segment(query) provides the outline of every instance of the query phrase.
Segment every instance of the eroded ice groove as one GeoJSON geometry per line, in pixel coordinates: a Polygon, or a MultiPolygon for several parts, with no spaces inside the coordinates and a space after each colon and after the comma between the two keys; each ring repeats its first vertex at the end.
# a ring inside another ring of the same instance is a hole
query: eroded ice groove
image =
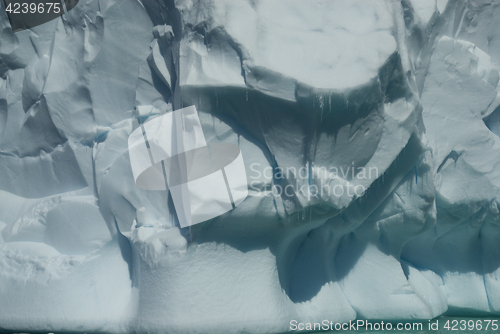
{"type": "Polygon", "coordinates": [[[0,328],[23,331],[179,332],[183,333],[286,332],[292,319],[302,322],[342,322],[357,318],[378,319],[428,319],[444,314],[500,314],[500,132],[499,43],[500,1],[405,0],[401,1],[335,1],[165,0],[82,0],[63,17],[14,35],[4,10],[0,9],[0,281],[0,328]],[[166,191],[146,191],[135,186],[127,144],[130,133],[155,117],[195,104],[207,143],[231,143],[239,146],[245,163],[249,195],[239,206],[223,215],[185,230],[176,227],[174,204],[166,191]]]}

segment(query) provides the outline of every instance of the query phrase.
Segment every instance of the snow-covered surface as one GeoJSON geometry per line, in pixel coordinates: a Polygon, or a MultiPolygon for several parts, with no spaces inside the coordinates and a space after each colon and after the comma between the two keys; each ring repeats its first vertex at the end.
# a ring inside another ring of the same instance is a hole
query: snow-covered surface
{"type": "Polygon", "coordinates": [[[18,331],[73,331],[197,333],[285,332],[293,319],[299,322],[343,322],[355,319],[429,319],[446,313],[500,315],[500,1],[425,0],[385,1],[220,0],[82,0],[69,14],[40,26],[13,35],[3,7],[0,11],[0,328],[18,331]],[[181,107],[195,104],[207,143],[231,143],[240,147],[249,186],[246,200],[224,215],[184,230],[176,226],[176,212],[167,191],[150,191],[136,187],[129,159],[128,138],[140,125],[181,107]]]}

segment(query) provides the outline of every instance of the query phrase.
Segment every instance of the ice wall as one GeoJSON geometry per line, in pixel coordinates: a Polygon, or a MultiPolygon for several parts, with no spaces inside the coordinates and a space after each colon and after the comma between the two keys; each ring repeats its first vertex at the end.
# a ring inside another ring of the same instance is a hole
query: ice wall
{"type": "Polygon", "coordinates": [[[43,25],[13,35],[4,8],[0,8],[0,328],[15,330],[199,333],[285,332],[292,319],[302,322],[343,321],[359,318],[391,320],[429,319],[444,314],[500,314],[500,97],[499,93],[500,1],[404,0],[400,1],[198,0],[83,0],[71,12],[43,25]],[[207,141],[238,144],[244,159],[250,194],[234,211],[184,230],[177,227],[174,207],[166,192],[141,190],[134,184],[127,146],[128,135],[141,123],[190,104],[197,107],[207,141]]]}

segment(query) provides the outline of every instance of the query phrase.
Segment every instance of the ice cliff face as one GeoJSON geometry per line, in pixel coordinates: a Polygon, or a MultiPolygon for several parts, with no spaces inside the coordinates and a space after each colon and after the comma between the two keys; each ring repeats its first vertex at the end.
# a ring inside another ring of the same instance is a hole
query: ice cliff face
{"type": "Polygon", "coordinates": [[[82,0],[71,12],[43,25],[14,34],[2,7],[0,20],[0,328],[16,330],[147,331],[191,333],[254,332],[285,332],[292,318],[300,322],[345,321],[352,319],[428,319],[444,314],[500,314],[500,0],[405,0],[401,1],[197,0],[82,0]],[[238,144],[244,159],[250,196],[234,210],[214,219],[182,230],[175,226],[174,206],[165,191],[146,191],[135,186],[128,154],[127,138],[140,124],[175,109],[195,104],[208,142],[238,144]]]}

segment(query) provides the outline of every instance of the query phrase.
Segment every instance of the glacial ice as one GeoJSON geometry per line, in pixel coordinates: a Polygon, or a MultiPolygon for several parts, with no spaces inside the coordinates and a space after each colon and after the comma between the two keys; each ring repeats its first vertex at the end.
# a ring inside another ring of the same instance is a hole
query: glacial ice
{"type": "Polygon", "coordinates": [[[355,319],[407,320],[430,319],[443,314],[500,315],[500,1],[388,0],[319,1],[281,0],[83,0],[62,18],[13,34],[2,4],[0,8],[0,328],[13,331],[152,332],[185,333],[286,332],[292,319],[301,322],[343,322],[355,319]],[[168,192],[144,190],[135,185],[129,157],[128,138],[137,127],[162,115],[195,104],[207,143],[231,143],[239,146],[245,163],[249,195],[243,203],[217,218],[183,229],[176,226],[176,211],[168,192]],[[337,187],[365,191],[348,193],[320,192],[337,187]],[[291,186],[292,194],[271,191],[291,186]]]}

